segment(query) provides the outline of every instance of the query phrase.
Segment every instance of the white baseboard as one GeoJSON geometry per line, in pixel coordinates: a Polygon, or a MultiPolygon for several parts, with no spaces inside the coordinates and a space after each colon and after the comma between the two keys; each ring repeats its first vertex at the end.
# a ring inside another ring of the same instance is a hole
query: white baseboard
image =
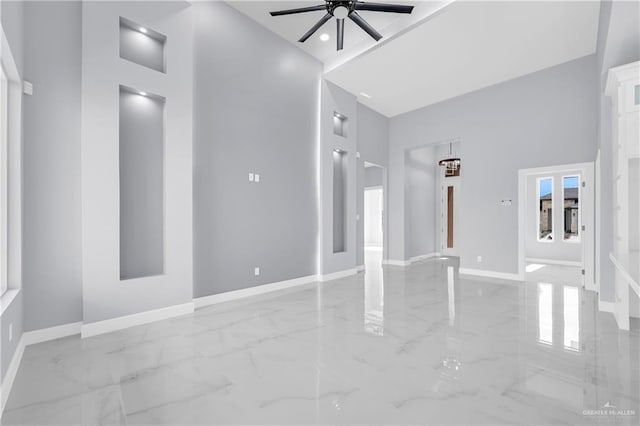
{"type": "Polygon", "coordinates": [[[357,269],[358,273],[359,272],[365,271],[365,266],[364,264],[362,265],[358,265],[356,269],[357,269]]]}
{"type": "Polygon", "coordinates": [[[319,276],[319,280],[317,281],[324,282],[329,281],[349,276],[354,275],[358,273],[358,268],[351,268],[353,269],[349,269],[332,273],[326,274],[319,276]]]}
{"type": "Polygon", "coordinates": [[[239,290],[195,298],[194,303],[196,309],[224,302],[235,300],[266,293],[290,288],[311,283],[318,281],[317,274],[303,277],[262,285],[239,290]]]}
{"type": "Polygon", "coordinates": [[[24,332],[23,336],[26,346],[43,342],[57,339],[74,335],[81,333],[82,322],[76,322],[48,328],[25,332],[24,332]]]}
{"type": "Polygon", "coordinates": [[[409,261],[410,264],[415,262],[432,258],[441,256],[439,252],[434,252],[426,254],[422,255],[416,256],[410,258],[409,261]]]}
{"type": "Polygon", "coordinates": [[[485,270],[472,269],[468,268],[459,268],[459,273],[462,275],[467,275],[483,277],[488,278],[493,278],[514,281],[524,281],[524,277],[520,276],[519,274],[499,272],[495,271],[485,270]]]}
{"type": "Polygon", "coordinates": [[[426,254],[412,257],[408,260],[385,259],[382,261],[383,265],[399,266],[404,267],[410,266],[413,263],[431,258],[440,256],[440,252],[434,252],[426,254]]]}
{"type": "Polygon", "coordinates": [[[537,263],[547,264],[554,265],[569,266],[576,267],[582,267],[584,263],[577,261],[569,261],[549,259],[537,258],[526,258],[524,262],[537,263]]]}
{"type": "Polygon", "coordinates": [[[1,418],[9,395],[24,353],[25,348],[26,347],[24,335],[20,338],[12,359],[5,373],[0,389],[0,418],[1,418]]]}
{"type": "Polygon", "coordinates": [[[411,262],[410,260],[402,260],[388,259],[384,259],[382,262],[383,265],[399,266],[404,267],[409,266],[411,262]]]}
{"type": "Polygon", "coordinates": [[[598,302],[598,307],[599,311],[612,313],[614,312],[615,304],[614,302],[608,302],[600,300],[598,302]]]}
{"type": "Polygon", "coordinates": [[[194,312],[194,302],[190,302],[172,306],[134,314],[101,321],[90,323],[83,323],[81,329],[81,337],[84,338],[132,327],[187,314],[194,312]]]}

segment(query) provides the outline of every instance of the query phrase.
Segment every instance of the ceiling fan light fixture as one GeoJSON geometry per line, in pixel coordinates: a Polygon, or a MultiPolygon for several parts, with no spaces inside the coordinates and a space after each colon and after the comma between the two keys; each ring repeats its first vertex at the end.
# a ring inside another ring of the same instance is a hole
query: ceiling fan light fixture
{"type": "Polygon", "coordinates": [[[334,8],[332,12],[333,16],[338,19],[345,19],[349,14],[349,10],[346,6],[339,5],[334,8]]]}
{"type": "MultiPolygon", "coordinates": [[[[379,41],[383,36],[370,25],[357,11],[381,12],[407,14],[411,14],[414,7],[407,5],[390,4],[380,3],[368,3],[357,0],[325,0],[325,4],[292,9],[282,10],[269,12],[271,16],[280,16],[319,11],[324,11],[325,15],[301,37],[298,41],[303,43],[326,23],[334,17],[337,23],[336,42],[338,52],[343,49],[344,41],[344,21],[348,18],[376,41],[379,41]]],[[[323,39],[321,35],[321,41],[326,41],[330,38],[323,39]]]]}

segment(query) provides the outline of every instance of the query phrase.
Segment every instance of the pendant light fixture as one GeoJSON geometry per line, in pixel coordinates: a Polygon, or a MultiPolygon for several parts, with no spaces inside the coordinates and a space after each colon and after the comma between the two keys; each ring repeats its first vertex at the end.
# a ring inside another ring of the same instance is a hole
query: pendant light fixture
{"type": "Polygon", "coordinates": [[[443,159],[439,161],[438,165],[445,168],[445,176],[459,176],[459,170],[461,166],[461,162],[460,158],[453,155],[452,148],[452,141],[449,144],[449,152],[447,156],[443,159]]]}

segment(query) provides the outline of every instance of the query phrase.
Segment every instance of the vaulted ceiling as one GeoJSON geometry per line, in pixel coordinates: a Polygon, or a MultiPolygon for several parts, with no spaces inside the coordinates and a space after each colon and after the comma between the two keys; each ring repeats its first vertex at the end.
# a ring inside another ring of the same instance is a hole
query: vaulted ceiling
{"type": "Polygon", "coordinates": [[[323,15],[323,11],[271,18],[268,11],[321,4],[322,0],[307,1],[231,1],[231,5],[325,63],[325,78],[359,97],[360,102],[388,116],[393,116],[581,57],[595,52],[600,4],[596,1],[489,1],[471,0],[417,1],[405,0],[392,2],[416,5],[413,15],[362,12],[363,17],[385,36],[378,44],[352,23],[347,21],[345,31],[345,51],[335,51],[335,24],[330,21],[303,45],[296,40],[323,15]],[[331,40],[324,42],[318,38],[321,33],[329,34],[331,40]]]}

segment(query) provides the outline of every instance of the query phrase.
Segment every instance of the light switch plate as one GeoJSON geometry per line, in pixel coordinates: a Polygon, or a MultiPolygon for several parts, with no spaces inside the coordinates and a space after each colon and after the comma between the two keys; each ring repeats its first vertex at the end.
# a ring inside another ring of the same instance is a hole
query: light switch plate
{"type": "Polygon", "coordinates": [[[254,181],[256,182],[260,182],[260,175],[258,174],[254,174],[254,181]]]}
{"type": "Polygon", "coordinates": [[[253,173],[249,173],[249,181],[252,182],[254,181],[254,175],[253,173]]]}
{"type": "Polygon", "coordinates": [[[259,267],[255,267],[254,270],[254,274],[255,276],[259,276],[260,274],[260,269],[259,267]]]}
{"type": "Polygon", "coordinates": [[[30,96],[33,95],[33,85],[32,83],[25,80],[24,82],[23,80],[23,93],[30,96]]]}

